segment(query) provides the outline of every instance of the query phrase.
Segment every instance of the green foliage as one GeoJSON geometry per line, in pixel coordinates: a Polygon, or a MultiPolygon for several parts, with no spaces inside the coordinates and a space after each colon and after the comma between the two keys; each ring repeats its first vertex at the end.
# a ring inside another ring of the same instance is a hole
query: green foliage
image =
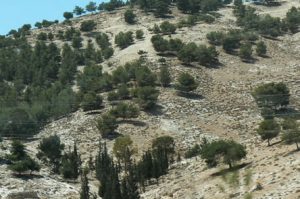
{"type": "Polygon", "coordinates": [[[230,169],[236,161],[238,161],[242,159],[246,156],[246,150],[244,146],[232,140],[219,140],[217,141],[213,141],[204,145],[202,149],[201,156],[206,162],[208,166],[212,167],[217,166],[221,158],[224,163],[229,165],[230,169]]]}
{"type": "Polygon", "coordinates": [[[135,34],[136,34],[136,39],[143,39],[144,35],[144,32],[141,30],[137,30],[135,34]]]}
{"type": "Polygon", "coordinates": [[[167,21],[165,21],[160,25],[160,29],[161,33],[166,34],[174,34],[176,30],[176,26],[173,24],[167,21]]]}
{"type": "Polygon", "coordinates": [[[105,113],[107,114],[102,115],[102,116],[97,122],[97,127],[101,134],[103,138],[108,138],[112,135],[113,135],[118,126],[117,123],[115,116],[114,116],[111,114],[105,113]]]}
{"type": "Polygon", "coordinates": [[[99,109],[102,107],[102,101],[103,101],[101,96],[95,94],[97,93],[91,91],[89,92],[85,94],[84,93],[83,99],[81,103],[81,107],[82,107],[84,111],[88,111],[92,110],[99,109]]]}
{"type": "Polygon", "coordinates": [[[107,100],[110,101],[115,101],[119,99],[119,96],[117,92],[113,91],[112,91],[108,93],[107,100]]]}
{"type": "Polygon", "coordinates": [[[260,86],[254,89],[252,93],[252,95],[256,101],[256,102],[259,107],[268,108],[273,109],[271,110],[276,110],[286,106],[289,104],[289,97],[290,95],[288,87],[284,83],[280,82],[282,83],[268,83],[260,86]]]}
{"type": "Polygon", "coordinates": [[[54,172],[58,172],[60,161],[60,160],[62,156],[62,151],[64,148],[64,144],[61,144],[60,138],[57,135],[53,135],[46,138],[43,138],[38,146],[39,151],[37,155],[38,158],[42,159],[42,160],[51,164],[54,166],[53,169],[54,172]]]}
{"type": "Polygon", "coordinates": [[[125,5],[123,1],[121,0],[110,0],[110,1],[105,3],[103,2],[99,5],[98,10],[101,10],[112,11],[116,9],[125,5]]]}
{"type": "Polygon", "coordinates": [[[169,50],[169,46],[167,45],[169,45],[168,41],[163,38],[162,36],[158,35],[154,35],[153,37],[152,35],[151,41],[155,50],[159,52],[163,52],[169,50]]]}
{"type": "Polygon", "coordinates": [[[78,16],[79,16],[85,13],[85,12],[84,8],[83,8],[79,6],[75,6],[75,7],[73,11],[74,14],[78,16]]]}
{"type": "Polygon", "coordinates": [[[117,92],[119,99],[127,99],[131,96],[129,96],[130,94],[129,90],[126,84],[123,84],[119,86],[117,92]]]}
{"type": "Polygon", "coordinates": [[[241,38],[239,33],[235,32],[231,32],[229,33],[224,37],[222,45],[223,45],[223,48],[225,51],[230,53],[231,52],[235,49],[236,49],[240,46],[240,42],[241,38]]]}
{"type": "Polygon", "coordinates": [[[169,70],[168,67],[169,66],[162,66],[160,69],[159,76],[159,80],[162,86],[164,87],[168,87],[170,85],[172,78],[171,80],[171,75],[169,70]]]}
{"type": "Polygon", "coordinates": [[[75,36],[77,37],[73,37],[72,40],[72,46],[73,48],[80,49],[82,46],[82,41],[83,39],[79,36],[75,36]]]}
{"type": "Polygon", "coordinates": [[[92,12],[96,11],[97,8],[96,3],[91,1],[92,2],[89,2],[86,6],[86,11],[88,12],[92,12]]]}
{"type": "Polygon", "coordinates": [[[147,86],[155,86],[156,78],[157,80],[156,74],[151,71],[148,67],[144,65],[140,65],[140,66],[135,68],[135,78],[138,86],[142,87],[147,86]]]}
{"type": "Polygon", "coordinates": [[[118,47],[119,46],[122,50],[123,49],[129,46],[133,43],[133,33],[130,31],[126,32],[122,32],[118,33],[115,37],[115,45],[116,43],[118,47]]]}
{"type": "Polygon", "coordinates": [[[182,49],[179,51],[178,55],[178,59],[186,63],[190,63],[194,61],[197,61],[198,53],[197,54],[198,46],[194,43],[189,43],[185,45],[184,45],[182,49]]]}
{"type": "Polygon", "coordinates": [[[77,151],[77,147],[75,143],[73,151],[70,151],[66,153],[62,156],[60,172],[63,176],[64,178],[71,179],[77,179],[79,175],[80,168],[81,162],[80,157],[77,151]]]}
{"type": "Polygon", "coordinates": [[[286,14],[286,19],[285,19],[287,26],[288,29],[293,33],[294,33],[298,32],[300,23],[300,9],[298,8],[292,7],[286,14]]]}
{"type": "Polygon", "coordinates": [[[134,10],[126,10],[124,14],[125,23],[126,22],[129,24],[133,24],[137,21],[135,20],[136,16],[133,11],[134,10]]]}
{"type": "Polygon", "coordinates": [[[224,35],[224,33],[219,31],[215,31],[208,33],[206,36],[206,38],[210,41],[208,42],[214,45],[221,45],[223,41],[224,35]]]}
{"type": "Polygon", "coordinates": [[[110,111],[111,114],[117,118],[124,118],[122,119],[131,118],[137,118],[139,114],[139,110],[138,107],[133,104],[129,104],[121,102],[122,103],[120,103],[110,111]]]}
{"type": "Polygon", "coordinates": [[[169,160],[173,160],[173,157],[175,153],[175,142],[173,137],[169,136],[163,136],[155,138],[152,142],[152,149],[155,150],[160,151],[164,151],[169,158],[169,160]]]}
{"type": "Polygon", "coordinates": [[[157,101],[159,95],[159,91],[157,90],[153,87],[149,86],[144,86],[146,87],[139,87],[136,89],[137,97],[137,101],[141,108],[145,110],[148,110],[152,108],[156,105],[156,101],[157,101]]]}
{"type": "Polygon", "coordinates": [[[296,120],[287,118],[289,119],[285,119],[282,125],[283,130],[282,139],[286,144],[293,144],[295,143],[298,150],[300,149],[299,147],[300,137],[300,130],[299,125],[296,120]]]}
{"type": "Polygon", "coordinates": [[[131,157],[134,153],[135,152],[132,145],[133,145],[133,141],[131,140],[130,136],[121,136],[116,139],[114,144],[113,147],[113,152],[116,158],[122,162],[123,164],[124,162],[125,170],[126,172],[129,163],[130,165],[131,157]]]}
{"type": "Polygon", "coordinates": [[[71,12],[64,12],[63,15],[66,20],[68,20],[72,18],[73,18],[73,13],[71,12]]]}
{"type": "Polygon", "coordinates": [[[193,90],[197,89],[198,85],[198,84],[195,80],[193,76],[192,76],[188,73],[181,73],[178,78],[177,80],[178,82],[176,85],[176,89],[181,92],[185,92],[184,93],[193,91],[193,90]]]}
{"type": "Polygon", "coordinates": [[[197,156],[201,154],[201,148],[199,144],[195,144],[193,147],[188,149],[188,152],[187,150],[184,156],[186,158],[191,158],[197,156]]]}
{"type": "Polygon", "coordinates": [[[113,57],[111,56],[115,53],[114,52],[113,48],[110,47],[105,49],[102,51],[102,54],[105,59],[109,59],[111,57],[113,57]]]}
{"type": "Polygon", "coordinates": [[[121,84],[125,84],[129,82],[130,78],[125,68],[121,66],[117,67],[112,73],[112,80],[115,85],[121,84]]]}
{"type": "Polygon", "coordinates": [[[16,140],[14,140],[11,145],[11,152],[7,157],[12,163],[8,168],[14,172],[18,172],[20,174],[22,173],[30,170],[31,172],[40,170],[40,167],[38,163],[29,156],[27,154],[25,150],[25,146],[20,141],[16,140]]]}
{"type": "Polygon", "coordinates": [[[37,39],[43,41],[47,40],[48,37],[46,33],[44,32],[42,32],[37,35],[37,39]]]}
{"type": "Polygon", "coordinates": [[[242,60],[248,60],[252,58],[252,45],[250,43],[246,43],[244,45],[243,43],[240,47],[239,56],[242,60]]]}
{"type": "Polygon", "coordinates": [[[103,50],[109,48],[111,45],[109,41],[109,38],[107,34],[103,33],[98,33],[95,38],[95,39],[97,43],[100,47],[103,50]]]}
{"type": "Polygon", "coordinates": [[[87,175],[87,172],[83,171],[82,170],[81,179],[81,184],[80,195],[80,199],[88,199],[90,198],[89,194],[90,196],[89,189],[89,183],[87,175]]]}
{"type": "Polygon", "coordinates": [[[278,135],[280,131],[280,125],[273,119],[266,119],[268,120],[263,120],[259,125],[257,132],[261,137],[262,140],[267,140],[268,142],[268,146],[270,146],[270,140],[278,136],[278,135]]]}
{"type": "Polygon", "coordinates": [[[84,21],[81,23],[80,30],[85,32],[89,32],[95,29],[96,25],[96,23],[92,20],[88,20],[84,21]]]}
{"type": "Polygon", "coordinates": [[[256,48],[256,52],[258,56],[265,56],[267,52],[267,48],[264,42],[262,41],[261,41],[257,43],[256,48]]]}

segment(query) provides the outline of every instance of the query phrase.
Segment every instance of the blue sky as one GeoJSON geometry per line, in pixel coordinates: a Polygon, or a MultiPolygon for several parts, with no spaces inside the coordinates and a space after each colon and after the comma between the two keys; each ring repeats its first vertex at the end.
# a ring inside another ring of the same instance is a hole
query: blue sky
{"type": "MultiPolygon", "coordinates": [[[[91,0],[7,0],[9,1],[4,0],[0,0],[0,6],[1,10],[0,15],[0,35],[4,35],[8,33],[12,29],[16,29],[20,27],[24,24],[30,24],[34,25],[36,21],[41,21],[44,19],[49,20],[53,20],[57,19],[61,21],[63,18],[63,12],[68,11],[72,11],[76,5],[83,7],[88,4],[91,0]]],[[[99,0],[93,0],[98,4],[102,1],[99,0]]]]}

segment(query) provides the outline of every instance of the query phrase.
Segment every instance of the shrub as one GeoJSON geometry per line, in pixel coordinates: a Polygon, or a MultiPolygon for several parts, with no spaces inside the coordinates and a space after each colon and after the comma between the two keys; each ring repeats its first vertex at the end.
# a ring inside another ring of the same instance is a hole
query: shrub
{"type": "Polygon", "coordinates": [[[102,98],[99,96],[95,94],[97,93],[93,92],[90,92],[86,93],[83,97],[82,104],[81,102],[81,107],[82,107],[84,111],[88,111],[97,109],[101,108],[102,104],[102,98]]]}
{"type": "Polygon", "coordinates": [[[133,34],[130,30],[129,32],[124,32],[126,33],[122,32],[118,33],[115,37],[115,45],[116,43],[118,47],[119,46],[122,50],[123,49],[129,46],[133,43],[133,34]]]}
{"type": "Polygon", "coordinates": [[[121,103],[119,103],[116,107],[111,110],[110,113],[116,117],[116,118],[120,118],[124,119],[129,118],[137,118],[139,114],[139,110],[138,107],[133,104],[121,103]]]}
{"type": "Polygon", "coordinates": [[[48,37],[47,34],[47,33],[42,32],[38,34],[37,37],[38,40],[46,41],[48,37]]]}
{"type": "Polygon", "coordinates": [[[81,24],[80,30],[86,32],[88,32],[94,30],[95,26],[96,28],[96,23],[92,20],[86,20],[88,21],[83,21],[81,24]]]}
{"type": "Polygon", "coordinates": [[[171,22],[165,21],[160,25],[160,29],[163,34],[174,34],[176,30],[176,26],[175,25],[170,23],[171,22]]]}
{"type": "Polygon", "coordinates": [[[194,77],[189,74],[190,73],[181,73],[178,78],[178,83],[176,85],[176,89],[180,91],[181,92],[190,92],[194,90],[198,87],[198,83],[195,81],[194,77]]]}
{"type": "Polygon", "coordinates": [[[113,115],[107,113],[103,115],[102,116],[97,122],[97,128],[100,132],[103,138],[108,138],[115,133],[115,131],[117,128],[118,127],[116,119],[113,115]]]}
{"type": "Polygon", "coordinates": [[[208,42],[214,45],[221,45],[224,37],[224,33],[222,32],[216,31],[215,31],[208,33],[206,36],[206,38],[210,41],[208,42]]]}
{"type": "Polygon", "coordinates": [[[156,88],[149,86],[145,86],[147,87],[141,87],[137,88],[136,92],[137,97],[137,101],[141,108],[145,110],[148,110],[154,107],[158,98],[159,94],[159,91],[155,89],[156,88]]]}
{"type": "Polygon", "coordinates": [[[125,21],[129,24],[134,24],[135,22],[136,15],[134,14],[132,10],[126,10],[124,14],[125,21]]]}
{"type": "Polygon", "coordinates": [[[240,48],[239,55],[239,57],[243,60],[247,60],[251,59],[252,55],[252,45],[249,43],[244,43],[246,44],[242,44],[240,48]]]}
{"type": "Polygon", "coordinates": [[[208,166],[212,167],[217,166],[220,157],[222,157],[223,162],[229,165],[229,168],[233,168],[232,167],[235,162],[240,160],[245,157],[247,153],[245,147],[242,145],[232,140],[229,141],[225,140],[217,140],[219,141],[214,141],[203,146],[202,150],[201,151],[201,156],[206,162],[208,166]]]}
{"type": "Polygon", "coordinates": [[[262,41],[261,41],[257,43],[256,48],[256,52],[258,56],[265,56],[267,52],[267,48],[264,42],[262,41]]]}
{"type": "Polygon", "coordinates": [[[261,122],[257,131],[259,135],[260,135],[262,140],[267,140],[268,142],[268,146],[270,146],[270,140],[278,136],[278,135],[280,131],[280,127],[278,123],[273,119],[269,119],[261,122]]]}
{"type": "Polygon", "coordinates": [[[106,49],[102,50],[102,54],[105,59],[108,59],[113,56],[114,52],[113,48],[109,47],[110,48],[104,48],[106,49]]]}
{"type": "Polygon", "coordinates": [[[107,100],[110,101],[114,101],[119,99],[119,96],[117,92],[113,91],[112,91],[108,93],[107,100]]]}
{"type": "Polygon", "coordinates": [[[117,92],[119,99],[128,99],[130,94],[130,93],[126,84],[123,84],[119,86],[117,92]]]}
{"type": "Polygon", "coordinates": [[[252,96],[255,98],[256,102],[259,107],[265,107],[270,108],[274,110],[279,109],[288,105],[289,103],[289,96],[290,96],[288,87],[283,83],[268,83],[258,87],[252,92],[252,96]]]}
{"type": "Polygon", "coordinates": [[[167,66],[162,66],[160,69],[159,78],[160,82],[163,87],[168,87],[170,85],[171,81],[171,75],[167,66]]]}
{"type": "Polygon", "coordinates": [[[110,44],[108,35],[104,33],[98,33],[95,38],[95,39],[97,43],[101,48],[102,50],[106,49],[110,46],[112,45],[110,44]]]}
{"type": "Polygon", "coordinates": [[[66,20],[68,20],[72,18],[73,18],[73,13],[71,12],[64,12],[63,15],[66,20]]]}
{"type": "Polygon", "coordinates": [[[159,35],[154,35],[153,37],[152,35],[151,41],[155,50],[159,52],[163,52],[168,50],[169,48],[169,44],[167,40],[163,39],[163,37],[159,35]]]}
{"type": "Polygon", "coordinates": [[[198,59],[198,47],[195,43],[191,42],[193,43],[189,43],[183,46],[181,50],[179,51],[178,55],[178,59],[186,63],[190,63],[194,61],[197,61],[198,59]]]}
{"type": "Polygon", "coordinates": [[[137,30],[136,33],[136,39],[143,39],[144,35],[144,32],[141,30],[137,30]]]}

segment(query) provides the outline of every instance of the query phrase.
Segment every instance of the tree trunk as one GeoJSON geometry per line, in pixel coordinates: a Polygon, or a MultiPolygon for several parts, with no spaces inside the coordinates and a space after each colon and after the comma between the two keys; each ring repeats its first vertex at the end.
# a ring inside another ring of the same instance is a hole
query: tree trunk
{"type": "Polygon", "coordinates": [[[270,139],[268,139],[268,146],[270,146],[270,139]]]}
{"type": "Polygon", "coordinates": [[[231,161],[227,164],[229,165],[229,169],[232,169],[232,165],[231,161]]]}
{"type": "Polygon", "coordinates": [[[300,150],[298,143],[299,142],[296,142],[297,150],[300,150]]]}

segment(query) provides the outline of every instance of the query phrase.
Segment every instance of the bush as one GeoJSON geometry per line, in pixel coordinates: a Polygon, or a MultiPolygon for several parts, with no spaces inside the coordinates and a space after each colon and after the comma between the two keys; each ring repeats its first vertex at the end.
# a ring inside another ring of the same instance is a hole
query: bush
{"type": "Polygon", "coordinates": [[[155,83],[157,79],[156,74],[151,71],[147,66],[140,66],[135,69],[135,77],[137,84],[139,87],[150,86],[155,86],[155,83]]]}
{"type": "Polygon", "coordinates": [[[155,89],[156,88],[149,86],[145,86],[147,87],[141,87],[137,88],[136,93],[137,97],[137,101],[141,108],[145,110],[148,110],[154,107],[158,98],[159,94],[159,91],[155,89]]]}
{"type": "Polygon", "coordinates": [[[93,92],[90,92],[86,93],[83,97],[82,104],[81,102],[81,107],[82,107],[84,111],[88,111],[97,109],[101,108],[102,104],[102,100],[101,96],[95,95],[97,94],[93,92]]]}
{"type": "Polygon", "coordinates": [[[222,32],[216,31],[215,31],[208,33],[206,36],[206,38],[210,41],[208,42],[214,45],[221,45],[224,37],[224,33],[222,32]]]}
{"type": "Polygon", "coordinates": [[[124,32],[126,33],[122,32],[118,33],[115,37],[115,45],[116,43],[118,47],[119,46],[122,50],[123,49],[129,46],[133,43],[133,34],[130,30],[129,32],[124,32]]]}
{"type": "Polygon", "coordinates": [[[243,60],[247,60],[251,59],[252,55],[252,45],[249,43],[244,43],[246,44],[242,44],[240,48],[239,55],[239,57],[243,60]]]}
{"type": "Polygon", "coordinates": [[[116,119],[113,115],[107,113],[103,115],[102,116],[97,122],[97,128],[100,132],[103,138],[108,138],[115,133],[115,131],[117,128],[118,127],[116,119]]]}
{"type": "Polygon", "coordinates": [[[143,39],[144,35],[144,32],[141,30],[137,30],[136,33],[136,39],[143,39]]]}
{"type": "Polygon", "coordinates": [[[181,50],[179,51],[178,55],[178,59],[186,63],[190,63],[198,60],[198,47],[195,43],[191,42],[193,43],[189,43],[183,46],[181,50]]]}
{"type": "Polygon", "coordinates": [[[178,78],[178,83],[176,85],[176,89],[180,91],[181,92],[190,92],[194,90],[198,87],[198,83],[195,80],[193,76],[192,76],[188,73],[181,73],[178,78]]]}
{"type": "Polygon", "coordinates": [[[268,83],[258,87],[252,92],[252,96],[255,98],[256,102],[259,107],[267,108],[271,108],[272,110],[276,110],[286,106],[289,104],[289,96],[290,96],[288,87],[283,83],[268,83]]]}
{"type": "Polygon", "coordinates": [[[151,41],[155,50],[159,52],[163,52],[168,50],[169,48],[169,44],[167,40],[163,39],[163,37],[159,35],[154,35],[153,37],[152,35],[151,41]]]}
{"type": "Polygon", "coordinates": [[[267,140],[268,142],[268,146],[270,146],[270,140],[278,136],[278,135],[280,131],[280,127],[278,123],[273,119],[269,119],[261,122],[257,131],[259,135],[260,135],[262,140],[267,140]]]}
{"type": "Polygon", "coordinates": [[[126,10],[124,14],[125,21],[129,24],[134,24],[135,22],[136,15],[134,14],[132,10],[126,10]]]}
{"type": "Polygon", "coordinates": [[[97,43],[101,48],[103,50],[109,48],[110,45],[111,47],[111,44],[110,44],[108,35],[104,33],[98,33],[95,38],[95,39],[97,43]]]}
{"type": "Polygon", "coordinates": [[[123,84],[119,86],[117,92],[120,100],[121,99],[128,99],[130,94],[130,93],[126,84],[123,84]]]}
{"type": "Polygon", "coordinates": [[[165,21],[160,25],[160,29],[163,34],[174,34],[176,30],[176,26],[175,25],[170,23],[171,22],[165,21]]]}
{"type": "Polygon", "coordinates": [[[227,52],[231,52],[235,49],[237,49],[240,45],[240,35],[238,34],[227,34],[223,40],[223,49],[227,52]]]}
{"type": "Polygon", "coordinates": [[[104,58],[104,59],[108,59],[113,56],[114,52],[114,49],[110,47],[108,48],[104,48],[106,49],[102,50],[102,54],[104,58]]]}
{"type": "Polygon", "coordinates": [[[64,12],[63,15],[66,20],[68,20],[72,18],[73,18],[73,13],[71,12],[64,12]]]}
{"type": "Polygon", "coordinates": [[[235,162],[240,160],[245,157],[247,153],[245,147],[242,145],[232,140],[229,141],[225,140],[221,140],[217,141],[214,141],[210,143],[204,145],[201,151],[201,157],[204,159],[208,166],[212,167],[216,167],[221,156],[223,161],[223,162],[229,165],[229,168],[233,168],[232,167],[235,162]]]}
{"type": "Polygon", "coordinates": [[[188,149],[188,152],[187,150],[184,156],[186,158],[191,158],[197,156],[201,154],[201,148],[199,144],[195,144],[192,148],[188,149]]]}
{"type": "Polygon", "coordinates": [[[168,87],[170,85],[171,81],[171,75],[167,66],[162,66],[160,69],[159,78],[160,82],[163,87],[168,87]]]}
{"type": "Polygon", "coordinates": [[[133,104],[121,103],[119,103],[116,107],[111,110],[110,113],[116,117],[116,118],[120,118],[124,119],[129,118],[137,118],[139,114],[139,110],[138,107],[133,104]]]}
{"type": "Polygon", "coordinates": [[[262,41],[261,41],[257,43],[256,48],[256,52],[258,56],[265,56],[267,52],[267,48],[264,42],[262,41]]]}
{"type": "Polygon", "coordinates": [[[117,92],[113,91],[112,91],[108,93],[107,100],[110,101],[115,101],[119,99],[119,96],[117,92]]]}
{"type": "Polygon", "coordinates": [[[37,37],[38,40],[46,41],[48,37],[47,34],[47,33],[42,32],[38,34],[37,37]]]}
{"type": "Polygon", "coordinates": [[[92,20],[86,20],[88,21],[83,21],[81,24],[80,30],[86,32],[88,32],[94,30],[95,26],[96,28],[96,23],[92,20]]]}
{"type": "Polygon", "coordinates": [[[53,135],[42,139],[38,147],[39,151],[37,155],[38,158],[40,158],[45,161],[48,162],[54,166],[53,170],[55,171],[53,172],[58,172],[59,165],[60,159],[62,155],[62,151],[64,148],[64,144],[61,144],[60,138],[56,135],[53,135]]]}
{"type": "Polygon", "coordinates": [[[207,47],[204,45],[200,45],[197,50],[198,55],[197,59],[200,64],[206,66],[208,66],[214,63],[217,63],[218,61],[218,57],[219,53],[217,52],[215,46],[207,47]]]}

